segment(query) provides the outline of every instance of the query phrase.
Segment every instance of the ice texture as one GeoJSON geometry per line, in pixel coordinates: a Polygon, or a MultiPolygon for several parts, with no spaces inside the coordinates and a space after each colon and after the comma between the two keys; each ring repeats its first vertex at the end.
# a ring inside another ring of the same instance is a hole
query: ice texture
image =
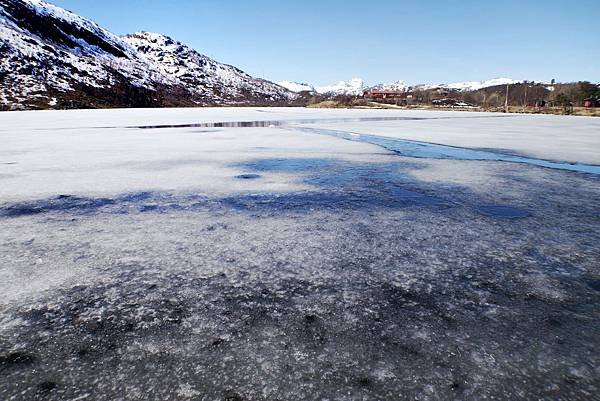
{"type": "MultiPolygon", "coordinates": [[[[534,399],[593,400],[600,391],[599,349],[600,257],[600,176],[505,162],[401,157],[375,145],[300,131],[290,126],[235,128],[118,128],[148,125],[172,125],[208,122],[389,116],[439,116],[457,118],[476,127],[489,121],[464,113],[409,113],[341,110],[322,111],[286,109],[178,109],[7,113],[0,116],[0,400],[138,399],[143,400],[529,400],[534,399]]],[[[409,120],[353,122],[358,128],[404,132],[409,120]]],[[[504,130],[531,128],[535,139],[537,116],[526,123],[503,117],[504,130]]],[[[591,124],[585,119],[558,119],[557,124],[581,133],[591,124]]],[[[522,141],[513,141],[515,151],[528,152],[522,141]]],[[[347,123],[323,123],[343,131],[347,123]]],[[[592,136],[581,134],[574,142],[588,140],[592,136]]]]}

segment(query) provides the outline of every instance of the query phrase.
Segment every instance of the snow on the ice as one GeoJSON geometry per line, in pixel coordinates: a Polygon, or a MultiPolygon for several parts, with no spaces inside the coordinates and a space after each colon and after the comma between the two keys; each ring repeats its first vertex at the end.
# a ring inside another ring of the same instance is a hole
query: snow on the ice
{"type": "Polygon", "coordinates": [[[491,149],[510,154],[523,155],[543,159],[576,163],[600,164],[600,120],[593,117],[576,117],[572,116],[503,114],[459,112],[395,111],[389,114],[416,118],[402,121],[346,122],[331,124],[313,124],[317,127],[410,140],[477,149],[491,149]]]}
{"type": "MultiPolygon", "coordinates": [[[[596,176],[494,161],[429,160],[398,156],[373,145],[299,131],[293,126],[238,128],[125,128],[139,126],[228,121],[342,119],[339,123],[317,123],[339,130],[410,132],[414,122],[450,141],[453,131],[460,140],[490,141],[484,134],[493,120],[508,146],[524,152],[553,129],[547,117],[465,113],[253,108],[101,110],[0,113],[0,312],[1,358],[0,399],[35,399],[47,388],[62,399],[80,399],[90,394],[103,399],[119,399],[125,392],[141,399],[148,394],[165,401],[197,396],[209,399],[406,399],[439,400],[475,396],[481,399],[589,399],[599,391],[594,366],[599,366],[597,334],[600,281],[597,276],[599,187],[596,176]],[[425,120],[343,122],[344,118],[415,117],[425,120]],[[481,210],[519,208],[519,218],[501,218],[481,210]],[[529,142],[517,139],[531,131],[529,142]]],[[[598,149],[591,134],[597,127],[586,118],[555,118],[556,131],[569,131],[573,140],[598,149]]],[[[578,158],[585,156],[564,145],[564,152],[578,158]]]]}

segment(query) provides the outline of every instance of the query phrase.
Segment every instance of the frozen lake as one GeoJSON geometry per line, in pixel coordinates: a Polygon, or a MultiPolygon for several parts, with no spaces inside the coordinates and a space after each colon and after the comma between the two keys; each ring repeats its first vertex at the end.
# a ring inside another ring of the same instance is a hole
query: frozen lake
{"type": "Polygon", "coordinates": [[[210,109],[100,110],[0,113],[0,373],[0,400],[120,399],[203,400],[370,400],[593,399],[600,391],[600,315],[600,118],[453,112],[371,110],[320,110],[285,108],[210,109]]]}

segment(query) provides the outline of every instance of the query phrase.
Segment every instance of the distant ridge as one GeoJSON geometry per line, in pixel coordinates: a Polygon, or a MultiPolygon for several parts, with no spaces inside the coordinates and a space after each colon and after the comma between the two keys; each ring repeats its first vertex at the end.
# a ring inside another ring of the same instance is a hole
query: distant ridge
{"type": "Polygon", "coordinates": [[[341,81],[333,85],[317,87],[309,84],[300,84],[288,81],[282,81],[279,84],[296,93],[307,91],[325,95],[359,95],[368,90],[380,90],[403,91],[416,90],[449,89],[461,91],[474,91],[490,87],[501,85],[510,85],[524,82],[525,81],[508,78],[498,78],[482,81],[475,81],[461,82],[446,84],[424,84],[410,85],[401,80],[389,83],[382,83],[368,87],[361,78],[354,78],[348,81],[341,81]]]}

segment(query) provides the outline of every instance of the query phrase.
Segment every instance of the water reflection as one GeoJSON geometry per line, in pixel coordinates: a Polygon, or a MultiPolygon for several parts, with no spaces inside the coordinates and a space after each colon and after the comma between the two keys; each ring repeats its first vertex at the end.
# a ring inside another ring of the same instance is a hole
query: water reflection
{"type": "MultiPolygon", "coordinates": [[[[202,123],[136,126],[126,128],[149,129],[182,128],[255,128],[287,127],[300,131],[327,135],[349,140],[363,142],[380,146],[404,156],[420,158],[467,160],[478,160],[501,161],[528,164],[548,168],[600,175],[600,166],[587,164],[559,162],[509,154],[499,151],[474,149],[385,137],[375,135],[361,134],[338,130],[306,127],[301,127],[300,125],[323,123],[324,124],[419,120],[434,120],[464,118],[464,117],[365,117],[361,118],[298,119],[290,120],[240,121],[218,122],[206,122],[202,123]]],[[[472,116],[471,118],[511,118],[511,116],[472,116]]]]}

